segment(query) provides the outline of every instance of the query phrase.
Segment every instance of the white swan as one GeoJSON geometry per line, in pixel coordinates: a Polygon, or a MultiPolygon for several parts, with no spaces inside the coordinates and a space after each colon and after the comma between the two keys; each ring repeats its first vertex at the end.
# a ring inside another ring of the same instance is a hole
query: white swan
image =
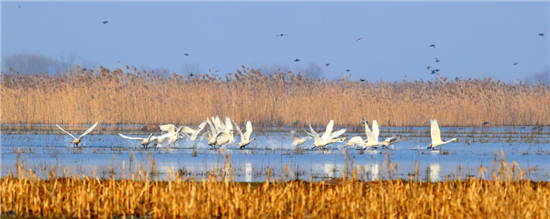
{"type": "Polygon", "coordinates": [[[448,141],[445,141],[445,142],[441,140],[440,129],[439,127],[436,119],[432,120],[430,120],[431,124],[431,136],[432,142],[428,147],[428,149],[432,149],[439,146],[446,144],[453,141],[457,141],[459,139],[455,138],[454,138],[448,141]]]}
{"type": "Polygon", "coordinates": [[[230,139],[232,136],[233,135],[224,132],[220,132],[214,139],[215,141],[213,145],[210,146],[218,146],[220,147],[226,144],[230,143],[230,139]]]}
{"type": "Polygon", "coordinates": [[[232,123],[230,117],[226,117],[226,124],[225,124],[220,120],[219,116],[215,116],[217,117],[211,117],[211,121],[208,117],[206,121],[207,122],[210,128],[210,130],[205,133],[201,136],[201,140],[203,139],[207,139],[209,145],[214,145],[216,141],[215,138],[222,132],[229,134],[228,139],[229,137],[229,142],[227,143],[233,143],[235,140],[234,135],[233,137],[234,132],[232,123]]]}
{"type": "Polygon", "coordinates": [[[388,146],[404,140],[408,140],[411,138],[404,138],[402,139],[396,136],[389,137],[385,139],[385,140],[381,142],[379,140],[379,135],[380,131],[379,126],[376,120],[373,120],[372,129],[372,134],[376,142],[380,142],[384,147],[388,146]]]}
{"type": "Polygon", "coordinates": [[[309,135],[303,138],[300,138],[296,132],[297,131],[292,130],[291,133],[291,137],[293,141],[292,146],[298,146],[304,143],[309,139],[309,135]]]}
{"type": "Polygon", "coordinates": [[[338,131],[332,132],[334,122],[332,119],[327,126],[327,127],[324,134],[320,137],[319,136],[311,126],[308,122],[308,124],[311,132],[311,136],[313,136],[314,140],[314,148],[317,147],[326,147],[326,146],[335,142],[342,141],[346,139],[344,138],[336,138],[345,133],[346,129],[342,129],[338,131]]]}
{"type": "Polygon", "coordinates": [[[354,146],[356,145],[365,148],[367,143],[366,142],[361,136],[355,136],[348,140],[348,142],[344,145],[349,146],[354,146]]]}
{"type": "Polygon", "coordinates": [[[408,140],[410,140],[410,138],[400,138],[396,136],[391,136],[393,137],[389,137],[385,139],[385,140],[381,142],[382,145],[386,147],[393,144],[397,143],[401,141],[408,140]]]}
{"type": "Polygon", "coordinates": [[[217,130],[215,126],[212,121],[208,118],[207,117],[206,121],[209,126],[210,130],[208,130],[201,136],[201,140],[206,139],[208,140],[208,145],[213,146],[215,145],[216,141],[216,137],[218,134],[217,130]]]}
{"type": "MultiPolygon", "coordinates": [[[[161,133],[163,134],[167,133],[174,132],[177,130],[175,125],[171,124],[166,124],[164,125],[159,125],[160,130],[161,128],[161,133]]],[[[182,126],[179,128],[182,128],[180,134],[184,134],[179,137],[192,137],[189,135],[191,135],[197,131],[187,126],[182,126]]]]}
{"type": "Polygon", "coordinates": [[[175,131],[173,132],[169,132],[160,136],[156,137],[156,145],[161,144],[166,140],[168,140],[168,142],[167,147],[178,142],[180,133],[183,128],[182,126],[175,131]]]}
{"type": "MultiPolygon", "coordinates": [[[[365,127],[365,132],[367,137],[366,142],[359,136],[354,137],[349,140],[346,144],[346,145],[350,146],[357,145],[364,148],[365,149],[368,147],[375,147],[383,144],[376,139],[371,131],[368,126],[368,122],[367,121],[363,119],[363,120],[365,127]]],[[[373,128],[377,133],[379,132],[378,127],[376,120],[373,120],[373,128]],[[375,127],[374,123],[375,124],[377,125],[375,127]]]]}
{"type": "Polygon", "coordinates": [[[97,126],[98,122],[97,122],[88,129],[81,135],[77,138],[75,136],[61,128],[60,126],[56,124],[57,127],[67,134],[71,136],[74,140],[72,142],[74,146],[74,147],[78,147],[78,145],[81,141],[82,138],[89,133],[97,126]]]}
{"type": "Polygon", "coordinates": [[[158,138],[157,137],[153,137],[153,133],[149,133],[151,134],[146,138],[138,137],[132,137],[124,135],[119,133],[120,136],[127,139],[134,140],[139,140],[141,141],[141,145],[145,148],[150,144],[150,142],[154,141],[158,138]]]}
{"type": "Polygon", "coordinates": [[[251,142],[255,140],[255,138],[250,138],[250,136],[252,132],[253,131],[251,122],[249,121],[247,121],[246,126],[246,132],[243,134],[238,125],[234,120],[233,122],[235,123],[235,127],[237,130],[241,138],[241,142],[237,144],[240,146],[240,149],[244,148],[246,146],[251,142]]]}

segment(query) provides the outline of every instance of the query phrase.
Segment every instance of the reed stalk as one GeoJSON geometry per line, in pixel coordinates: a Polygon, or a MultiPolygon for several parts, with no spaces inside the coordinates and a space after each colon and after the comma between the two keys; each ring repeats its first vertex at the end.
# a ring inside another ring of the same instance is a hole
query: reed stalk
{"type": "MultiPolygon", "coordinates": [[[[1,216],[32,217],[54,217],[101,218],[124,217],[155,218],[210,218],[214,217],[265,218],[318,218],[323,217],[338,218],[550,218],[550,182],[534,182],[523,178],[530,169],[523,171],[516,162],[508,163],[502,153],[498,161],[496,152],[490,179],[483,179],[487,169],[480,167],[479,177],[464,180],[448,179],[438,182],[399,179],[364,181],[359,178],[362,168],[354,168],[348,178],[343,178],[318,182],[309,182],[298,180],[274,179],[256,183],[238,183],[233,181],[230,156],[225,154],[221,180],[215,172],[209,178],[199,181],[183,178],[175,171],[169,170],[168,181],[160,181],[154,174],[154,159],[150,157],[152,166],[143,168],[145,160],[138,164],[138,169],[128,170],[128,178],[117,179],[113,176],[107,179],[101,179],[84,175],[71,175],[69,170],[63,168],[63,177],[57,177],[54,168],[48,179],[39,178],[28,166],[18,165],[18,176],[9,175],[1,178],[1,216]]],[[[293,178],[292,172],[287,165],[282,174],[285,178],[285,171],[293,178]]],[[[392,168],[388,157],[387,162],[388,168],[392,168]]],[[[121,170],[126,173],[124,161],[121,170]]]]}
{"type": "Polygon", "coordinates": [[[490,121],[492,125],[550,125],[550,85],[513,84],[487,79],[467,79],[449,80],[443,77],[430,80],[391,82],[384,81],[364,82],[353,81],[348,78],[333,80],[315,79],[291,72],[277,72],[269,75],[243,66],[242,70],[222,76],[208,74],[191,77],[174,74],[164,77],[145,71],[116,69],[112,71],[106,68],[84,72],[78,68],[56,77],[44,73],[25,75],[14,73],[3,73],[1,83],[1,116],[4,124],[62,124],[75,126],[99,122],[103,125],[129,124],[138,125],[152,125],[168,123],[181,124],[198,124],[213,115],[229,116],[236,121],[251,121],[257,127],[291,126],[306,127],[308,121],[314,126],[323,126],[330,120],[335,120],[335,126],[359,126],[362,117],[376,120],[383,126],[429,126],[429,119],[438,119],[440,126],[480,126],[485,121],[490,121]]]}

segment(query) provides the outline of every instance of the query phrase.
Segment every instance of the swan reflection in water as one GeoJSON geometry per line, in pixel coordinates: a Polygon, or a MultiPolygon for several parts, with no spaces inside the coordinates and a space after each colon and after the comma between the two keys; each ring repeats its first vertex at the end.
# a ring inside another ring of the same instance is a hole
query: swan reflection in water
{"type": "Polygon", "coordinates": [[[245,163],[245,181],[248,182],[252,182],[252,163],[248,162],[249,163],[245,163]]]}
{"type": "Polygon", "coordinates": [[[364,165],[365,171],[365,178],[372,181],[378,180],[379,176],[379,170],[380,172],[379,165],[376,163],[372,164],[368,164],[364,165]]]}
{"type": "Polygon", "coordinates": [[[440,181],[440,164],[438,163],[431,163],[429,167],[429,177],[432,182],[435,182],[440,181]]]}

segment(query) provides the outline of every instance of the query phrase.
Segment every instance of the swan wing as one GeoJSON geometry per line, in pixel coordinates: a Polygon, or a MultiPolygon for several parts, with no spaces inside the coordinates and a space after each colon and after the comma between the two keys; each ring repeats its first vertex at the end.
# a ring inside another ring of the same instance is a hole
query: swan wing
{"type": "Polygon", "coordinates": [[[390,143],[390,144],[394,144],[401,141],[410,140],[410,138],[395,138],[391,140],[390,143]]]}
{"type": "Polygon", "coordinates": [[[65,133],[69,135],[76,140],[78,138],[75,137],[73,137],[75,136],[61,128],[60,126],[56,124],[57,127],[65,133]]]}
{"type": "Polygon", "coordinates": [[[215,126],[212,121],[208,118],[207,119],[207,124],[209,125],[210,129],[210,133],[213,133],[211,134],[217,133],[216,130],[215,126]]]}
{"type": "Polygon", "coordinates": [[[396,136],[394,136],[386,138],[383,142],[389,143],[390,144],[395,142],[399,140],[398,139],[396,136]]]}
{"type": "Polygon", "coordinates": [[[246,140],[244,139],[246,139],[237,123],[234,121],[233,122],[235,123],[235,127],[237,131],[241,138],[241,142],[244,141],[246,140]]]}
{"type": "Polygon", "coordinates": [[[244,134],[245,139],[248,141],[250,138],[250,136],[253,131],[252,125],[250,121],[247,121],[246,126],[246,132],[244,134]]]}
{"type": "Polygon", "coordinates": [[[177,132],[169,132],[167,133],[166,133],[162,135],[157,137],[158,139],[162,139],[171,137],[176,136],[177,132]]]}
{"type": "Polygon", "coordinates": [[[364,140],[359,136],[354,136],[356,137],[353,137],[345,144],[351,146],[355,145],[359,145],[360,146],[365,144],[364,140]]]}
{"type": "Polygon", "coordinates": [[[81,135],[80,135],[79,139],[80,139],[92,131],[98,124],[98,122],[97,122],[88,129],[81,135]]]}
{"type": "Polygon", "coordinates": [[[368,143],[372,143],[377,142],[374,137],[370,129],[369,128],[367,123],[365,123],[365,130],[367,138],[368,143]]]}
{"type": "Polygon", "coordinates": [[[195,130],[190,137],[190,138],[192,141],[196,140],[197,137],[199,133],[203,130],[207,123],[208,122],[204,121],[199,125],[198,129],[195,130]]]}
{"type": "Polygon", "coordinates": [[[436,119],[432,120],[430,120],[431,124],[431,134],[432,144],[441,142],[440,129],[439,127],[436,119]]]}
{"type": "MultiPolygon", "coordinates": [[[[303,131],[305,132],[307,136],[309,136],[313,137],[313,134],[310,132],[308,132],[304,129],[303,131]]],[[[318,136],[318,135],[316,132],[315,134],[318,136]]]]}
{"type": "Polygon", "coordinates": [[[312,125],[308,124],[310,129],[311,135],[314,139],[316,141],[321,141],[321,139],[315,131],[311,126],[312,125]]]}
{"type": "Polygon", "coordinates": [[[293,141],[300,140],[300,138],[296,132],[297,131],[291,130],[291,137],[293,141]]]}
{"type": "Polygon", "coordinates": [[[210,132],[206,132],[202,134],[201,137],[201,142],[203,139],[207,139],[209,142],[212,138],[210,132]]]}
{"type": "Polygon", "coordinates": [[[150,135],[150,141],[156,141],[156,140],[160,138],[158,136],[154,136],[150,135]]]}
{"type": "Polygon", "coordinates": [[[171,124],[167,124],[163,125],[159,125],[160,130],[164,132],[174,132],[175,130],[175,125],[171,124]]]}
{"type": "Polygon", "coordinates": [[[375,140],[378,141],[379,139],[379,126],[376,120],[373,120],[372,129],[372,133],[375,140]]]}
{"type": "Polygon", "coordinates": [[[224,128],[224,132],[230,134],[233,129],[234,129],[231,121],[230,117],[226,117],[225,127],[224,128]]]}
{"type": "Polygon", "coordinates": [[[214,132],[211,133],[216,133],[217,135],[217,125],[215,117],[211,117],[210,120],[211,118],[211,122],[209,123],[211,126],[211,130],[213,127],[214,131],[214,132]]]}
{"type": "Polygon", "coordinates": [[[329,140],[332,139],[336,138],[345,133],[346,131],[346,129],[343,129],[336,131],[331,134],[329,138],[329,140]]]}
{"type": "Polygon", "coordinates": [[[222,123],[219,117],[220,116],[215,116],[217,117],[212,117],[212,122],[214,125],[216,130],[215,133],[218,133],[223,131],[225,127],[223,126],[222,128],[222,123]]]}
{"type": "Polygon", "coordinates": [[[334,120],[330,120],[330,121],[326,127],[326,129],[324,133],[321,137],[321,139],[326,140],[330,140],[330,138],[333,128],[334,124],[334,120]]]}
{"type": "Polygon", "coordinates": [[[120,136],[126,139],[135,140],[144,140],[148,138],[135,137],[132,137],[124,135],[120,133],[119,132],[119,136],[120,136]]]}
{"type": "Polygon", "coordinates": [[[192,134],[196,132],[196,130],[186,126],[181,126],[183,127],[182,132],[189,134],[192,134]]]}

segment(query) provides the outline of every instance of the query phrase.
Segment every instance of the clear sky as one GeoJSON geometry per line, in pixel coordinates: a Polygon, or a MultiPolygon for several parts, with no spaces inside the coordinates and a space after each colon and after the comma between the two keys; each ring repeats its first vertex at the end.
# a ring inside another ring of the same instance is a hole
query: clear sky
{"type": "Polygon", "coordinates": [[[351,74],[353,80],[359,79],[392,81],[430,79],[437,76],[425,68],[440,69],[438,76],[472,78],[490,77],[508,82],[547,70],[549,65],[550,1],[527,2],[267,2],[49,2],[1,1],[1,54],[3,58],[16,54],[33,53],[57,59],[73,54],[78,65],[97,69],[101,65],[113,69],[127,65],[148,69],[166,69],[179,74],[216,72],[220,75],[240,69],[242,65],[267,71],[276,68],[297,72],[315,70],[327,78],[332,79],[351,74]]]}

